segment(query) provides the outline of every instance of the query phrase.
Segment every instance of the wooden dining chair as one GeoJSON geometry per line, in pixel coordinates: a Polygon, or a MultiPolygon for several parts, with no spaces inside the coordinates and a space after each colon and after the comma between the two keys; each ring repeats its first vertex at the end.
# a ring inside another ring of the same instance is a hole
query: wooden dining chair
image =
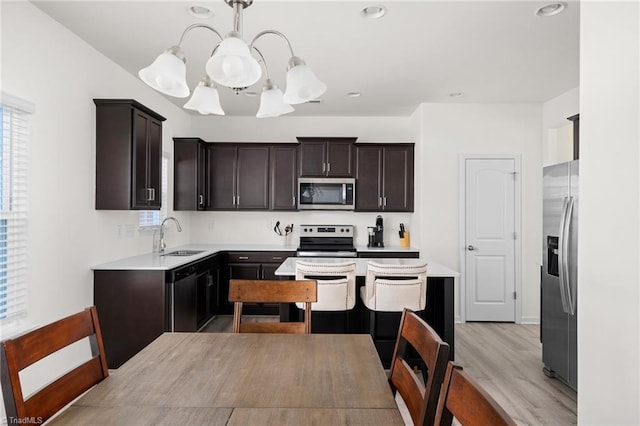
{"type": "Polygon", "coordinates": [[[454,417],[462,426],[479,426],[490,425],[494,426],[511,425],[517,425],[514,421],[506,412],[476,381],[463,371],[462,367],[450,361],[447,365],[444,381],[442,387],[435,420],[435,425],[452,425],[454,417]]]}
{"type": "Polygon", "coordinates": [[[317,301],[317,280],[250,280],[230,279],[229,301],[234,303],[233,333],[298,333],[311,334],[311,303],[317,301]],[[251,303],[295,303],[300,302],[305,304],[304,322],[242,322],[242,306],[244,302],[251,303]]]}
{"type": "Polygon", "coordinates": [[[15,337],[4,340],[0,343],[1,384],[8,424],[12,424],[24,419],[34,418],[43,422],[94,385],[108,376],[108,370],[96,308],[91,306],[83,311],[15,337]],[[88,336],[92,355],[89,360],[61,376],[54,381],[24,399],[20,372],[40,360],[88,336]]]}
{"type": "Polygon", "coordinates": [[[394,394],[399,392],[407,407],[414,425],[433,425],[437,407],[439,394],[446,368],[449,351],[449,347],[425,321],[412,311],[405,308],[403,311],[388,380],[394,394]],[[419,376],[415,373],[410,364],[408,343],[421,359],[421,368],[425,368],[426,372],[419,376]]]}

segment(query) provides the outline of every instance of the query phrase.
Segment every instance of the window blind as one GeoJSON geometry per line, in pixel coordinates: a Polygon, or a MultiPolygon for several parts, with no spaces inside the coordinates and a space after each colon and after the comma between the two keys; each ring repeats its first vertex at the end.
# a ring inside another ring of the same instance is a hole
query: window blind
{"type": "Polygon", "coordinates": [[[28,238],[28,190],[29,168],[29,136],[30,118],[34,108],[23,101],[16,100],[3,93],[0,106],[2,117],[0,152],[0,324],[3,328],[17,325],[27,317],[27,306],[28,288],[27,284],[28,238]]]}
{"type": "Polygon", "coordinates": [[[163,153],[162,159],[161,182],[162,202],[160,210],[149,210],[141,211],[139,215],[139,227],[143,229],[150,227],[156,227],[160,225],[163,219],[167,217],[168,191],[168,173],[169,157],[167,153],[163,153]]]}

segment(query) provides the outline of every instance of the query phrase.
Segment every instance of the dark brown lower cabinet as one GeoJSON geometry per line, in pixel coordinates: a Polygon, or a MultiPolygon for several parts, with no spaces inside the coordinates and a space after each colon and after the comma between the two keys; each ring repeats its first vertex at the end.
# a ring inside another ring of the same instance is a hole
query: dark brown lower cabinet
{"type": "Polygon", "coordinates": [[[218,311],[220,269],[217,254],[171,270],[94,270],[94,304],[97,308],[105,349],[108,367],[117,368],[163,333],[167,331],[196,331],[208,322],[218,311]]]}
{"type": "MultiPolygon", "coordinates": [[[[279,279],[275,276],[275,271],[282,263],[286,258],[295,256],[295,252],[270,252],[249,251],[245,252],[231,252],[227,253],[227,263],[226,265],[227,277],[221,281],[221,302],[220,300],[221,313],[233,314],[233,306],[228,300],[229,279],[244,279],[267,280],[279,279]]],[[[243,313],[251,315],[279,315],[279,305],[275,304],[253,304],[245,303],[243,306],[243,313]]]]}

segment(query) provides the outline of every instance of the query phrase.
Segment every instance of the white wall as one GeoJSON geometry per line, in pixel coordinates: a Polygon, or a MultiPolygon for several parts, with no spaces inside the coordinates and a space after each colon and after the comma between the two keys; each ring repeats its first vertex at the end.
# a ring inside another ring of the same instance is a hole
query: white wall
{"type": "Polygon", "coordinates": [[[569,161],[573,159],[573,123],[566,118],[579,113],[579,88],[576,87],[544,103],[542,115],[543,140],[542,144],[543,166],[569,161]]]}
{"type": "MultiPolygon", "coordinates": [[[[435,260],[455,270],[462,270],[464,250],[459,243],[459,171],[461,155],[498,154],[520,155],[521,161],[522,227],[520,232],[522,251],[522,265],[521,322],[539,322],[539,281],[542,197],[541,192],[541,105],[422,104],[420,108],[420,123],[413,122],[422,129],[420,158],[416,162],[420,174],[421,200],[415,210],[420,211],[420,230],[421,252],[426,258],[435,260]]],[[[456,315],[460,315],[459,297],[460,289],[456,288],[456,315]]]]}
{"type": "Polygon", "coordinates": [[[580,158],[580,199],[578,299],[578,419],[580,424],[589,425],[640,425],[640,129],[640,41],[640,5],[636,2],[589,2],[581,2],[580,158]]]}
{"type": "MultiPolygon", "coordinates": [[[[92,98],[134,98],[169,119],[164,124],[163,144],[165,150],[172,151],[171,137],[175,134],[185,134],[190,124],[189,116],[71,33],[28,2],[3,2],[1,19],[2,43],[2,91],[34,103],[37,110],[32,118],[29,202],[29,321],[35,325],[51,322],[93,304],[93,278],[90,265],[150,251],[152,243],[150,235],[140,235],[137,230],[137,213],[126,211],[98,211],[94,210],[95,174],[95,108],[92,98]],[[119,226],[123,229],[128,225],[132,228],[131,235],[118,236],[119,226]]],[[[186,242],[189,232],[174,237],[186,242]]],[[[185,226],[188,230],[188,218],[184,216],[185,226]]]]}

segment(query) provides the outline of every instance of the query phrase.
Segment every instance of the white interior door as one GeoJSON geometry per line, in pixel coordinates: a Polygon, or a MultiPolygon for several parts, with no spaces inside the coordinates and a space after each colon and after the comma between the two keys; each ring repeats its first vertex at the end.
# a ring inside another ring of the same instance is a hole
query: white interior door
{"type": "Polygon", "coordinates": [[[466,321],[515,321],[515,250],[516,234],[515,224],[516,204],[515,194],[516,166],[514,158],[489,159],[485,158],[466,158],[465,163],[465,256],[464,275],[465,279],[466,321]]]}

